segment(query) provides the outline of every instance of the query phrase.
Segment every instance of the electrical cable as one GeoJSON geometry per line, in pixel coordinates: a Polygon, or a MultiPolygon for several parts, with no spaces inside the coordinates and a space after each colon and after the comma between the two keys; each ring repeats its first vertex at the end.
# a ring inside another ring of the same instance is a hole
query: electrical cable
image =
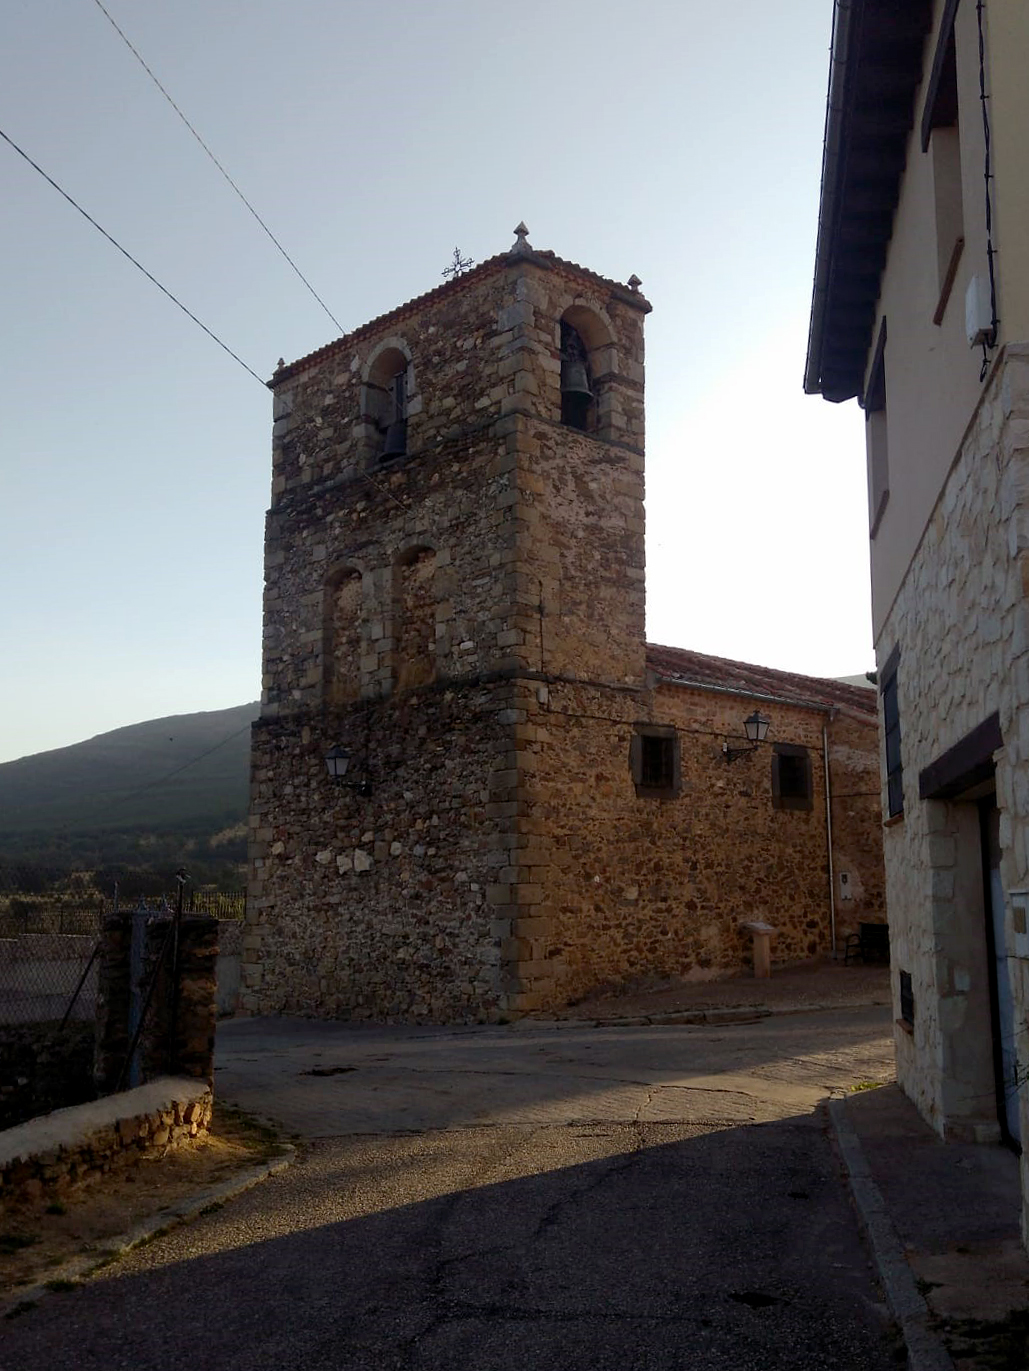
{"type": "Polygon", "coordinates": [[[100,0],[93,0],[170,105],[246,208],[341,334],[346,332],[282,245],[235,182],[187,117],[100,0]]]}
{"type": "Polygon", "coordinates": [[[991,137],[985,81],[985,47],[983,18],[984,10],[984,0],[977,0],[976,9],[978,32],[979,85],[984,137],[985,220],[988,270],[990,288],[991,324],[989,335],[982,343],[983,357],[979,379],[981,384],[985,379],[989,368],[988,350],[996,347],[998,331],[996,288],[994,260],[995,252],[992,239],[991,164],[991,137]]]}
{"type": "Polygon", "coordinates": [[[111,244],[224,351],[249,373],[265,389],[265,381],[171,292],[110,234],[21,148],[0,128],[0,137],[31,166],[111,244]]]}
{"type": "Polygon", "coordinates": [[[157,786],[161,785],[217,751],[251,728],[251,720],[247,723],[211,747],[170,771],[142,785],[111,802],[110,807],[114,808],[157,786]]]}

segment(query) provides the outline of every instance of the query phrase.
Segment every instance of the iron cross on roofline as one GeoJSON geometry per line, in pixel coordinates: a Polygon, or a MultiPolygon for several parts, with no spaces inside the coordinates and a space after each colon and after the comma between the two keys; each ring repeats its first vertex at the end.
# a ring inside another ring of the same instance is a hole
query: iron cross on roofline
{"type": "Polygon", "coordinates": [[[469,269],[473,264],[473,258],[462,258],[459,248],[455,246],[452,264],[442,271],[443,278],[455,278],[469,269]]]}

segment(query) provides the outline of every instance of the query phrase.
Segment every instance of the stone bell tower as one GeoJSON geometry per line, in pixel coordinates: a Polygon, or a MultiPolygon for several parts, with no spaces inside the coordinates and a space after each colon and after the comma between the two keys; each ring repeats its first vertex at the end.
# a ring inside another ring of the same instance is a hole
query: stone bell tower
{"type": "Polygon", "coordinates": [[[635,277],[623,286],[531,246],[521,224],[512,248],[275,373],[272,505],[267,520],[263,704],[253,737],[250,888],[243,1007],[249,1011],[442,1020],[485,1018],[559,1001],[572,983],[554,892],[562,863],[539,816],[554,802],[572,803],[585,785],[575,727],[588,716],[622,715],[644,688],[643,319],[649,308],[635,277]]]}

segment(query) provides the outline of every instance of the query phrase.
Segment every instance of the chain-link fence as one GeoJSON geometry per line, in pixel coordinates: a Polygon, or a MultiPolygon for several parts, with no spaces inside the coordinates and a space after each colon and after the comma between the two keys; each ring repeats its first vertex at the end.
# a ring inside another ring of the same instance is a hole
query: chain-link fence
{"type": "MultiPolygon", "coordinates": [[[[170,913],[175,907],[177,891],[139,897],[129,881],[122,890],[116,880],[98,883],[90,873],[69,873],[9,864],[0,866],[0,1025],[92,1020],[96,1008],[96,945],[105,915],[116,910],[145,909],[155,913],[170,913]]],[[[245,894],[241,891],[210,891],[187,886],[184,892],[184,913],[210,914],[221,920],[242,921],[245,911],[245,894]]]]}
{"type": "MultiPolygon", "coordinates": [[[[109,912],[132,912],[132,931],[144,933],[150,925],[169,924],[181,892],[183,914],[209,914],[223,921],[242,921],[246,909],[244,892],[197,889],[145,873],[133,873],[123,882],[93,873],[58,871],[0,862],[0,1131],[43,1113],[94,1098],[94,1042],[101,929],[109,912]]],[[[218,956],[218,992],[223,1014],[233,1012],[238,989],[240,929],[222,925],[223,951],[232,943],[237,955],[218,956]]],[[[134,969],[143,991],[134,1026],[143,1031],[150,998],[143,964],[134,969]]],[[[134,937],[143,955],[145,937],[134,937]]]]}

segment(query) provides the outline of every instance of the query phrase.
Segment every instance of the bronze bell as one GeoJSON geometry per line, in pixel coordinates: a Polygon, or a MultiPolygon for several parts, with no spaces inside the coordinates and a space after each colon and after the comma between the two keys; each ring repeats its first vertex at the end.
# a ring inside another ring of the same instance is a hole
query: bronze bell
{"type": "Polygon", "coordinates": [[[590,386],[586,364],[581,358],[569,358],[562,361],[561,372],[561,389],[562,395],[592,398],[592,392],[590,386]]]}
{"type": "Polygon", "coordinates": [[[390,423],[386,430],[385,442],[382,457],[386,458],[406,454],[406,420],[398,419],[390,423]]]}

